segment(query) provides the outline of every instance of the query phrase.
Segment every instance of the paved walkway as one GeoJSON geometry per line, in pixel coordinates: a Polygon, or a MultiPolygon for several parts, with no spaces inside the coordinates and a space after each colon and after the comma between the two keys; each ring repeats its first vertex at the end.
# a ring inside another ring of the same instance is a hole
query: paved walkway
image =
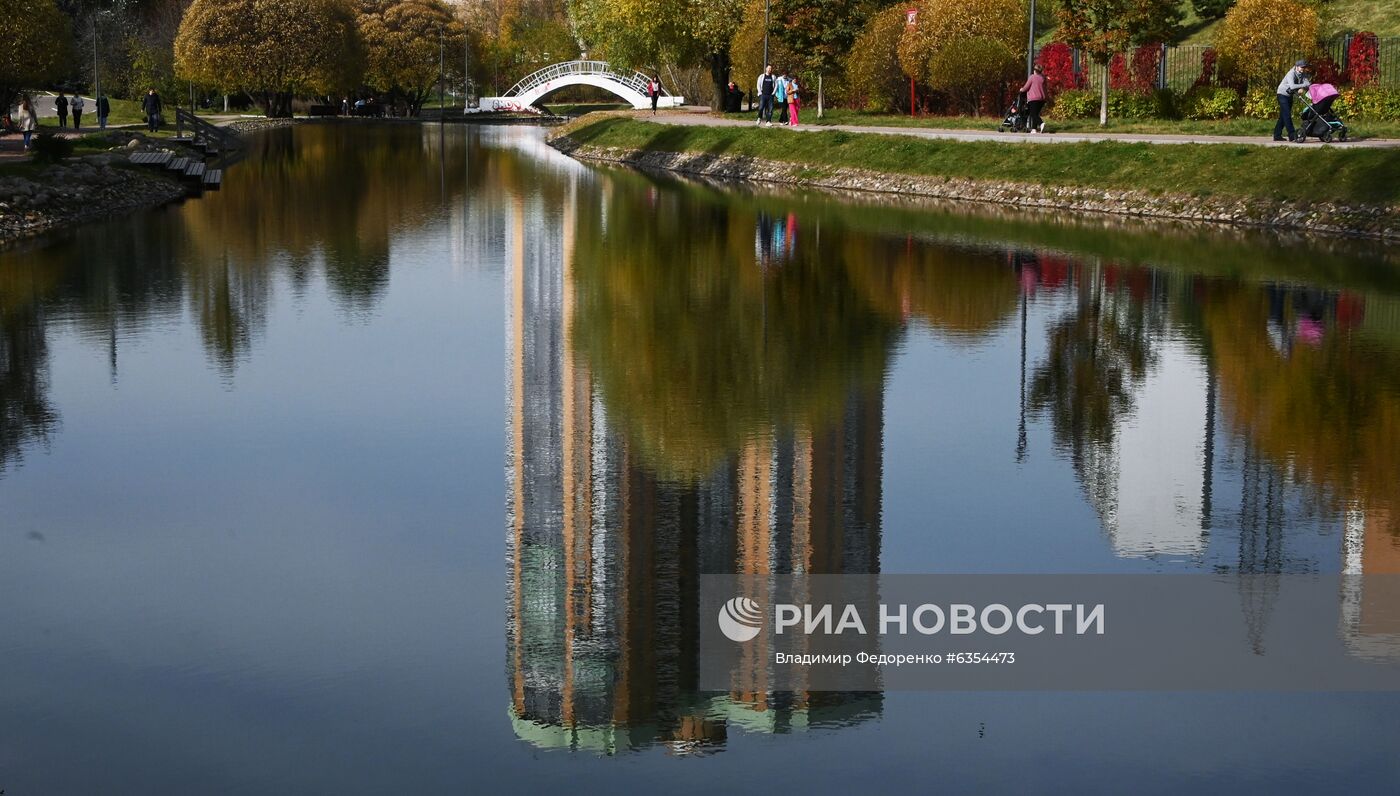
{"type": "MultiPolygon", "coordinates": [[[[1275,142],[1265,137],[1111,133],[1057,133],[1041,134],[1005,133],[994,130],[968,130],[919,127],[900,127],[853,125],[800,125],[795,129],[774,123],[772,130],[815,132],[835,130],[856,133],[867,133],[962,141],[994,141],[1018,143],[1043,144],[1107,141],[1159,144],[1238,144],[1286,147],[1317,146],[1322,144],[1313,138],[1305,145],[1286,142],[1275,142]]],[[[649,113],[640,113],[635,117],[644,121],[670,124],[727,127],[753,126],[755,122],[711,115],[707,109],[693,109],[663,112],[654,117],[649,113]]],[[[1400,148],[1400,139],[1367,139],[1329,145],[1343,148],[1400,148]]],[[[988,128],[999,122],[989,117],[988,128]]]]}

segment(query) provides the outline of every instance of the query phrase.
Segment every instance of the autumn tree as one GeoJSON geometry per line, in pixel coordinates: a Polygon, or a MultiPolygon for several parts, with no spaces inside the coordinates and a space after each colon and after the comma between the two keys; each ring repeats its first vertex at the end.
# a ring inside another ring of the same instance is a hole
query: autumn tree
{"type": "Polygon", "coordinates": [[[1293,0],[1241,0],[1226,14],[1218,41],[1222,71],[1247,83],[1275,84],[1296,60],[1312,54],[1316,48],[1319,25],[1318,13],[1311,5],[1293,0]]]}
{"type": "Polygon", "coordinates": [[[993,43],[1019,59],[1024,57],[1025,33],[1027,26],[1026,10],[1021,0],[924,0],[915,4],[918,12],[916,25],[906,27],[898,48],[899,60],[905,74],[940,89],[964,92],[968,89],[968,80],[952,73],[951,68],[956,64],[968,67],[976,66],[979,73],[972,82],[988,86],[989,75],[1002,71],[991,63],[999,58],[984,58],[994,50],[993,43]],[[964,54],[950,52],[967,47],[975,52],[964,54]],[[944,83],[953,79],[959,84],[955,87],[944,83]]]}
{"type": "Polygon", "coordinates": [[[885,111],[899,108],[902,101],[908,94],[908,85],[902,73],[899,58],[898,47],[907,25],[904,6],[892,6],[873,16],[854,41],[844,65],[848,94],[847,100],[855,102],[864,110],[885,111]]]}
{"type": "Polygon", "coordinates": [[[931,83],[947,93],[965,110],[975,116],[979,115],[982,97],[1003,84],[1016,79],[1022,67],[1021,56],[1001,41],[985,36],[973,36],[937,50],[929,61],[928,74],[931,83]]]}
{"type": "Polygon", "coordinates": [[[817,86],[817,107],[819,117],[824,109],[824,81],[819,78],[838,71],[861,29],[878,8],[877,0],[773,0],[771,10],[773,17],[773,35],[797,56],[799,62],[791,65],[817,86]]]}
{"type": "Polygon", "coordinates": [[[37,87],[60,76],[68,60],[70,22],[53,0],[0,0],[0,41],[4,49],[0,62],[0,114],[8,114],[24,89],[37,87]]]}
{"type": "Polygon", "coordinates": [[[407,100],[411,114],[416,116],[432,93],[442,71],[454,76],[461,72],[460,56],[466,43],[466,27],[442,0],[363,0],[357,26],[365,49],[365,82],[379,89],[401,93],[407,100]],[[451,60],[444,60],[443,51],[452,55],[451,60]]]}
{"type": "Polygon", "coordinates": [[[181,78],[214,88],[242,90],[260,98],[268,116],[291,116],[291,98],[298,93],[327,93],[358,84],[364,58],[356,25],[356,11],[347,0],[194,0],[184,17],[174,44],[176,72],[181,78]]]}
{"type": "Polygon", "coordinates": [[[1115,55],[1125,53],[1131,46],[1152,42],[1164,42],[1174,39],[1179,31],[1182,12],[1177,0],[1061,0],[1058,16],[1060,24],[1059,38],[1086,53],[1100,68],[1100,125],[1107,125],[1108,86],[1108,66],[1115,55]]]}
{"type": "Polygon", "coordinates": [[[688,65],[705,64],[714,84],[713,103],[716,110],[720,108],[730,74],[732,41],[742,22],[746,0],[678,0],[662,3],[651,0],[570,0],[569,11],[579,36],[590,49],[617,67],[658,69],[663,64],[688,65]]]}

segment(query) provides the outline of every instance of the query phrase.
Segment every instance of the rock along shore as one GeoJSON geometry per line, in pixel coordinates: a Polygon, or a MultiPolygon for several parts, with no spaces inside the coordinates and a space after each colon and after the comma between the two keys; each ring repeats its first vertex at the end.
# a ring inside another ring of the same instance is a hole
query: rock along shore
{"type": "Polygon", "coordinates": [[[693,152],[674,152],[619,149],[579,144],[565,133],[552,137],[549,144],[565,154],[581,160],[615,163],[643,169],[663,170],[718,179],[773,183],[831,190],[888,193],[1031,208],[1284,229],[1400,242],[1400,208],[1387,206],[1343,205],[1328,203],[1294,203],[1269,200],[1158,194],[1129,189],[1113,190],[1066,186],[1049,186],[1000,181],[908,175],[693,152]]]}
{"type": "Polygon", "coordinates": [[[70,159],[22,173],[0,176],[0,247],[62,227],[157,206],[180,199],[186,195],[187,188],[177,179],[129,166],[125,152],[111,152],[70,159]]]}

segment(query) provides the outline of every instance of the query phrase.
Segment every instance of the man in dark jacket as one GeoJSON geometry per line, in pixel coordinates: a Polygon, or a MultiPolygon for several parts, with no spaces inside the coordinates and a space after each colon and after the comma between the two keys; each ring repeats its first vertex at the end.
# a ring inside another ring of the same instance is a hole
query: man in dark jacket
{"type": "Polygon", "coordinates": [[[105,129],[107,125],[107,120],[110,113],[110,103],[107,96],[103,94],[96,99],[96,111],[100,128],[105,129]]]}
{"type": "Polygon", "coordinates": [[[163,105],[161,99],[155,89],[151,88],[146,96],[142,99],[142,109],[147,118],[148,128],[150,132],[154,133],[159,129],[160,123],[160,117],[163,105]]]}
{"type": "Polygon", "coordinates": [[[61,91],[55,101],[55,106],[57,113],[60,128],[66,128],[67,124],[69,108],[69,102],[64,93],[61,91]]]}

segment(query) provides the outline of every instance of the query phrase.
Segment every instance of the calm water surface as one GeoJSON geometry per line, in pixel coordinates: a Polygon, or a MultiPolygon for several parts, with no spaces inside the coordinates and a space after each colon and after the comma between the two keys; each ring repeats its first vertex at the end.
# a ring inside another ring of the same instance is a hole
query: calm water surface
{"type": "Polygon", "coordinates": [[[713,694],[695,690],[696,575],[706,572],[1400,572],[1400,262],[1377,246],[1189,229],[1127,229],[1116,224],[702,185],[580,165],[551,152],[536,129],[314,126],[266,134],[217,194],[0,253],[0,786],[9,794],[178,793],[388,793],[619,789],[863,791],[878,779],[891,788],[1057,792],[1263,792],[1400,786],[1400,697],[1332,694],[713,694]]]}

